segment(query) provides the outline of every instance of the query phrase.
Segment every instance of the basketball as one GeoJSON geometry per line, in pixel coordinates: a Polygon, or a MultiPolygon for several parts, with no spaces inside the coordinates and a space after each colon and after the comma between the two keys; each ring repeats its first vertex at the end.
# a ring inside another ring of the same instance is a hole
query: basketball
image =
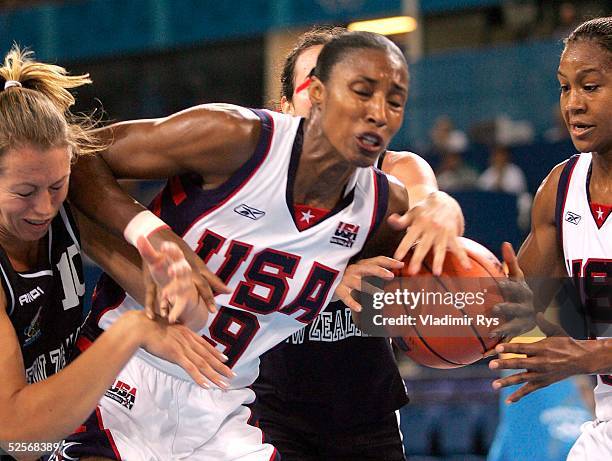
{"type": "Polygon", "coordinates": [[[499,338],[490,338],[490,332],[500,325],[501,320],[491,315],[492,308],[503,299],[496,279],[506,277],[500,262],[492,252],[475,241],[461,237],[461,243],[465,248],[471,264],[469,269],[462,268],[458,258],[451,252],[446,253],[442,274],[438,277],[433,276],[431,269],[433,256],[432,251],[427,255],[418,274],[411,276],[407,275],[407,269],[412,253],[406,255],[404,268],[396,273],[396,278],[385,285],[385,292],[410,291],[423,296],[422,302],[408,306],[406,302],[396,303],[385,307],[387,315],[396,315],[400,312],[408,314],[414,319],[412,324],[401,327],[401,335],[393,338],[394,343],[412,360],[422,365],[435,368],[456,368],[471,364],[482,358],[485,352],[491,349],[499,342],[499,338]]]}

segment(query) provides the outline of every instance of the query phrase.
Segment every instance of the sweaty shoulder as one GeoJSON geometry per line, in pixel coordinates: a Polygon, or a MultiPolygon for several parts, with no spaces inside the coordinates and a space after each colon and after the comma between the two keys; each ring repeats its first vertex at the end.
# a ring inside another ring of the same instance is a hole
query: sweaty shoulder
{"type": "Polygon", "coordinates": [[[550,224],[555,225],[555,208],[557,196],[557,190],[561,174],[569,159],[556,165],[541,183],[536,193],[533,206],[532,217],[534,224],[550,224]]]}
{"type": "MultiPolygon", "coordinates": [[[[433,170],[427,161],[418,155],[412,152],[403,151],[399,152],[391,151],[387,151],[381,166],[382,170],[398,179],[409,188],[417,187],[423,187],[427,188],[423,193],[430,192],[437,189],[437,184],[433,170]]],[[[415,191],[408,190],[411,198],[415,191]]]]}

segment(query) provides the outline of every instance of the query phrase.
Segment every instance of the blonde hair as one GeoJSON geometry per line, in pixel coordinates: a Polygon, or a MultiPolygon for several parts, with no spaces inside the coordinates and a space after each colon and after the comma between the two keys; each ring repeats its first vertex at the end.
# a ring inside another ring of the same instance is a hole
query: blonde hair
{"type": "Polygon", "coordinates": [[[11,81],[10,85],[0,86],[0,156],[9,149],[28,145],[41,149],[66,146],[70,148],[73,161],[77,155],[95,153],[107,146],[93,134],[92,130],[97,123],[89,116],[76,116],[69,111],[76,101],[68,89],[76,88],[91,82],[88,74],[70,76],[65,69],[59,66],[33,61],[33,52],[24,50],[14,45],[5,58],[0,70],[0,77],[7,81],[11,81]]]}

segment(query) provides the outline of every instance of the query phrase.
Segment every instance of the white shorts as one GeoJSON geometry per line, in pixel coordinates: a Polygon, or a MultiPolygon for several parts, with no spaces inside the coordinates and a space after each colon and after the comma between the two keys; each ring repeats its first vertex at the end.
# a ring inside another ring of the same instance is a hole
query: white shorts
{"type": "Polygon", "coordinates": [[[80,431],[66,440],[68,460],[89,456],[103,456],[125,461],[171,461],[178,460],[201,461],[271,461],[280,458],[272,445],[263,442],[263,434],[260,429],[249,424],[251,412],[247,405],[254,401],[255,395],[251,389],[222,390],[215,388],[207,390],[195,384],[165,373],[135,355],[120,373],[112,386],[101,400],[97,409],[80,431]]]}
{"type": "Polygon", "coordinates": [[[608,461],[612,460],[612,421],[590,421],[585,423],[581,427],[581,434],[569,452],[567,459],[569,461],[608,461]]]}

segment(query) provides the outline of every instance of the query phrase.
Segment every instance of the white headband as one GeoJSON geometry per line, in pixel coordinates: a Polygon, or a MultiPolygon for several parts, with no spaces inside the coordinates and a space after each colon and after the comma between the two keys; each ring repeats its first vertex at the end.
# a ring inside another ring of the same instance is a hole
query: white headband
{"type": "Polygon", "coordinates": [[[11,87],[22,87],[22,86],[21,82],[13,80],[7,80],[5,83],[4,88],[5,90],[11,87]]]}

